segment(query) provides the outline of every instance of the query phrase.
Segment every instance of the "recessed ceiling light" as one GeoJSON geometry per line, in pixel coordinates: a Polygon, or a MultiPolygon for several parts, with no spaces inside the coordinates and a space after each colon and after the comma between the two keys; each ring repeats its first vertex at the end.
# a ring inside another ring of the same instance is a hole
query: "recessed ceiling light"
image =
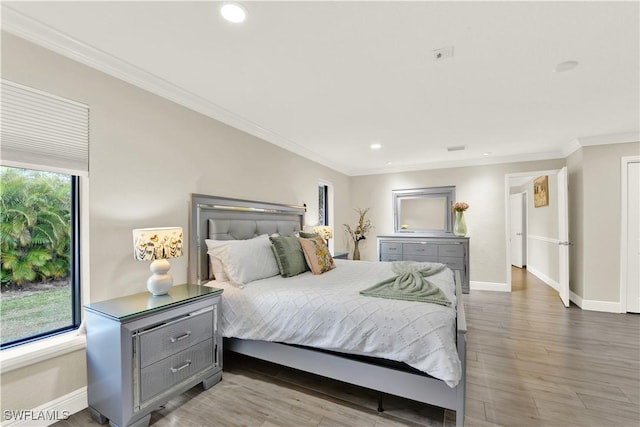
{"type": "Polygon", "coordinates": [[[554,69],[555,72],[564,72],[569,71],[577,67],[579,61],[575,61],[571,60],[569,61],[565,61],[558,64],[556,66],[554,69]]]}
{"type": "Polygon", "coordinates": [[[484,152],[483,154],[484,156],[488,156],[491,155],[491,152],[484,152]]]}
{"type": "Polygon", "coordinates": [[[374,150],[378,150],[381,149],[382,145],[379,143],[373,143],[370,145],[370,149],[374,150]]]}
{"type": "Polygon", "coordinates": [[[392,162],[391,161],[387,161],[386,164],[387,165],[392,165],[392,162]]]}
{"type": "Polygon", "coordinates": [[[247,13],[245,8],[239,4],[235,3],[226,3],[221,6],[220,11],[222,16],[228,21],[234,23],[239,23],[243,22],[246,18],[247,13]]]}

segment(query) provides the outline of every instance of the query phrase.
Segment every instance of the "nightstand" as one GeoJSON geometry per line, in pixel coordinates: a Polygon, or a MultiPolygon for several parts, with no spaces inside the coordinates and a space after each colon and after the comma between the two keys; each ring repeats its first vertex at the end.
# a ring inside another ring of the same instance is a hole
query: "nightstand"
{"type": "Polygon", "coordinates": [[[171,399],[201,382],[206,390],[222,379],[222,337],[218,329],[221,312],[220,301],[222,289],[186,284],[172,287],[167,295],[155,296],[146,292],[86,305],[85,316],[87,335],[87,388],[89,409],[93,419],[102,424],[108,420],[112,426],[145,426],[149,424],[150,413],[171,399]]]}
{"type": "Polygon", "coordinates": [[[348,252],[336,252],[333,256],[334,259],[348,259],[348,252]]]}

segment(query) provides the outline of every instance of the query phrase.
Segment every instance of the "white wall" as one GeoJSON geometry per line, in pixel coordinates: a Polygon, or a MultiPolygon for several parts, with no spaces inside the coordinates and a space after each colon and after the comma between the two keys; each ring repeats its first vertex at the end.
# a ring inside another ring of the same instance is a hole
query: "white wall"
{"type": "MultiPolygon", "coordinates": [[[[146,279],[150,275],[148,263],[134,261],[132,249],[132,228],[158,226],[183,226],[188,245],[189,194],[197,193],[291,204],[308,204],[309,223],[317,222],[318,200],[318,184],[320,180],[333,184],[335,224],[343,224],[349,217],[349,179],[342,174],[109,76],[8,34],[2,33],[2,77],[29,86],[87,104],[90,108],[90,176],[89,225],[90,247],[82,249],[82,257],[90,257],[90,277],[82,278],[90,290],[86,303],[146,291],[146,279]]],[[[86,385],[84,352],[77,352],[56,359],[55,363],[46,362],[2,375],[2,409],[31,409],[86,385]],[[38,393],[34,393],[34,373],[37,373],[38,393]],[[57,375],[72,370],[76,375],[57,375]]],[[[171,261],[175,284],[184,283],[187,278],[187,255],[171,261]]],[[[334,240],[337,251],[345,248],[344,236],[338,234],[334,240]]]]}
{"type": "Polygon", "coordinates": [[[535,207],[533,197],[533,183],[530,183],[527,189],[527,209],[528,225],[527,248],[528,255],[527,260],[527,268],[533,273],[547,283],[557,289],[559,280],[559,265],[558,260],[559,256],[558,235],[558,212],[557,175],[548,175],[549,201],[548,206],[535,207]]]}

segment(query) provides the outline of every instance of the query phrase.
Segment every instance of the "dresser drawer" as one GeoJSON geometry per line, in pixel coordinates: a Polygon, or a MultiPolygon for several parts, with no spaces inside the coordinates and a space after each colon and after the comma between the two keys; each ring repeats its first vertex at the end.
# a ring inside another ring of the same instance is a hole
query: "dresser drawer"
{"type": "Polygon", "coordinates": [[[439,256],[438,261],[439,262],[446,265],[450,268],[454,270],[462,270],[464,267],[464,261],[462,258],[448,257],[440,257],[439,256]]]}
{"type": "Polygon", "coordinates": [[[402,254],[402,243],[392,242],[382,242],[380,245],[380,250],[381,254],[402,254]]]}
{"type": "Polygon", "coordinates": [[[425,256],[436,257],[438,256],[437,250],[437,246],[433,245],[418,243],[403,243],[403,254],[405,259],[410,259],[406,257],[408,255],[412,256],[413,255],[425,256]]]}
{"type": "Polygon", "coordinates": [[[426,262],[438,262],[438,258],[433,256],[428,256],[411,254],[409,255],[405,255],[403,256],[403,260],[411,261],[426,262]]]}
{"type": "Polygon", "coordinates": [[[382,253],[380,257],[380,261],[399,261],[403,259],[403,258],[402,254],[388,254],[382,253]]]}
{"type": "Polygon", "coordinates": [[[199,314],[185,317],[175,322],[171,322],[161,326],[140,334],[140,366],[144,367],[194,345],[199,342],[213,337],[213,320],[214,310],[209,310],[199,314]]]}
{"type": "Polygon", "coordinates": [[[464,249],[462,245],[456,244],[439,244],[438,247],[438,257],[456,257],[463,258],[464,254],[464,249]]]}
{"type": "Polygon", "coordinates": [[[169,389],[174,385],[207,368],[213,365],[213,339],[211,338],[183,351],[167,358],[159,361],[141,370],[141,402],[145,402],[154,396],[169,389]]]}

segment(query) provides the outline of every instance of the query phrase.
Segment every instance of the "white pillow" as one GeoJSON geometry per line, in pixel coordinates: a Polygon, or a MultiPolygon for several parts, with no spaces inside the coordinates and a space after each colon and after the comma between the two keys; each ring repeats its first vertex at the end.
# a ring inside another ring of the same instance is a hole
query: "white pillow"
{"type": "Polygon", "coordinates": [[[210,260],[211,272],[216,281],[226,282],[230,281],[219,258],[215,257],[215,249],[218,248],[218,249],[226,245],[233,244],[241,241],[235,240],[216,240],[206,239],[205,241],[207,245],[210,260]]]}
{"type": "Polygon", "coordinates": [[[271,248],[271,242],[266,234],[247,240],[219,241],[206,241],[210,252],[208,252],[212,259],[212,266],[216,280],[229,281],[238,285],[242,285],[252,281],[274,276],[279,274],[279,269],[274,255],[271,248]],[[227,276],[225,280],[219,278],[220,271],[216,275],[216,269],[219,269],[218,261],[222,267],[223,271],[227,276]],[[209,242],[217,242],[210,245],[209,242]]]}

